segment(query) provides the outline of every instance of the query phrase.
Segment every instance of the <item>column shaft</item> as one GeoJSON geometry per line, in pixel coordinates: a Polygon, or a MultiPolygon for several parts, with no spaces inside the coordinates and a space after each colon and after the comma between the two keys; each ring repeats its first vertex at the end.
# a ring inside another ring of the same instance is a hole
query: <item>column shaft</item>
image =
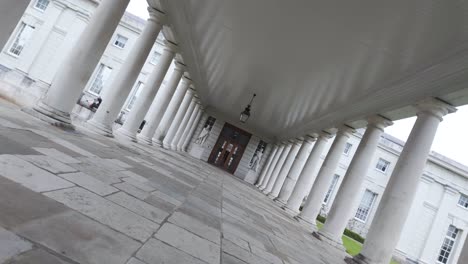
{"type": "Polygon", "coordinates": [[[303,201],[304,197],[308,195],[314,183],[317,173],[320,161],[320,158],[330,137],[330,135],[326,133],[321,133],[300,175],[295,186],[291,195],[286,204],[285,209],[292,212],[297,213],[299,212],[299,209],[303,201]]]}
{"type": "Polygon", "coordinates": [[[195,97],[194,96],[183,118],[171,143],[170,144],[170,149],[175,150],[177,150],[177,145],[183,134],[191,116],[194,111],[197,104],[197,98],[195,97]]]}
{"type": "Polygon", "coordinates": [[[146,84],[137,99],[133,107],[129,113],[123,126],[116,131],[119,136],[136,141],[136,134],[158,91],[161,85],[173,59],[175,55],[175,48],[173,44],[166,42],[166,46],[162,54],[158,64],[151,73],[146,84]]]}
{"type": "Polygon", "coordinates": [[[143,31],[139,37],[115,78],[109,88],[105,89],[102,96],[103,100],[100,106],[91,120],[89,120],[87,126],[94,131],[107,136],[113,136],[112,126],[120,111],[124,105],[126,99],[129,95],[134,84],[138,78],[148,56],[163,26],[164,17],[162,13],[151,8],[148,8],[150,16],[143,31]]]}
{"type": "Polygon", "coordinates": [[[200,104],[196,105],[195,109],[190,117],[189,122],[188,122],[183,134],[178,143],[176,147],[178,151],[182,151],[182,149],[183,145],[189,136],[188,135],[192,129],[192,127],[194,124],[195,120],[197,116],[200,111],[200,104]]]}
{"type": "Polygon", "coordinates": [[[315,182],[311,190],[303,208],[300,214],[299,213],[298,218],[312,224],[316,231],[316,225],[315,220],[320,211],[324,198],[332,181],[347,142],[350,137],[353,129],[344,125],[339,131],[327,155],[321,168],[320,169],[315,182]]]}
{"type": "Polygon", "coordinates": [[[192,89],[188,89],[186,93],[182,102],[173,120],[170,120],[171,124],[168,130],[166,135],[162,141],[163,141],[162,146],[163,144],[164,148],[170,149],[170,145],[176,134],[178,129],[181,124],[184,117],[189,108],[193,98],[194,92],[192,89]]]}
{"type": "Polygon", "coordinates": [[[191,81],[187,78],[183,78],[176,90],[176,91],[171,100],[166,110],[162,119],[153,136],[152,142],[156,145],[161,146],[164,139],[169,129],[169,128],[177,113],[177,111],[180,107],[191,81]]]}
{"type": "Polygon", "coordinates": [[[264,180],[260,186],[259,188],[262,192],[265,189],[278,163],[278,161],[285,147],[285,145],[283,142],[278,148],[277,152],[276,152],[271,165],[268,170],[265,176],[264,180]]]}
{"type": "Polygon", "coordinates": [[[290,170],[282,187],[278,197],[276,200],[281,204],[285,205],[287,201],[291,195],[296,184],[298,178],[313,148],[316,138],[307,135],[294,161],[290,170]]]}
{"type": "Polygon", "coordinates": [[[276,165],[274,170],[273,171],[268,183],[263,191],[263,193],[268,194],[271,192],[276,181],[285,163],[293,144],[292,142],[287,142],[276,165]]]}
{"type": "Polygon", "coordinates": [[[278,196],[281,189],[291,168],[294,161],[300,149],[302,144],[302,140],[295,140],[281,169],[275,182],[269,195],[271,198],[275,198],[278,196]]]}
{"type": "Polygon", "coordinates": [[[384,127],[392,123],[388,120],[377,116],[370,119],[366,130],[345,175],[343,180],[328,214],[326,222],[319,234],[328,244],[342,248],[342,242],[341,238],[350,218],[355,211],[360,193],[361,186],[367,174],[368,169],[377,148],[384,127]]]}
{"type": "Polygon", "coordinates": [[[47,93],[34,109],[38,113],[37,116],[47,122],[61,126],[67,126],[71,125],[70,114],[87,82],[88,81],[106,48],[128,5],[130,0],[102,0],[92,16],[91,20],[78,39],[85,41],[78,41],[61,65],[47,93]]]}
{"type": "Polygon", "coordinates": [[[450,112],[456,112],[455,108],[434,99],[425,101],[418,105],[420,111],[414,126],[404,147],[384,192],[368,233],[364,244],[363,249],[356,259],[362,263],[381,264],[387,264],[391,259],[395,247],[399,239],[412,203],[430,151],[430,149],[438,127],[444,115],[450,112]]]}
{"type": "Polygon", "coordinates": [[[157,93],[145,117],[146,123],[144,127],[138,137],[138,139],[147,144],[152,144],[152,139],[157,127],[158,127],[169,104],[171,100],[182,77],[184,68],[183,66],[176,62],[176,66],[166,85],[160,88],[157,93]]]}
{"type": "Polygon", "coordinates": [[[269,155],[269,157],[266,164],[265,164],[259,177],[255,185],[258,187],[260,187],[264,180],[267,173],[269,169],[272,165],[272,162],[276,153],[277,152],[279,147],[276,144],[271,151],[269,155]]]}
{"type": "Polygon", "coordinates": [[[191,139],[192,139],[193,136],[195,131],[198,126],[203,115],[203,111],[200,107],[200,109],[198,112],[194,122],[182,146],[182,151],[184,151],[186,152],[191,139]]]}

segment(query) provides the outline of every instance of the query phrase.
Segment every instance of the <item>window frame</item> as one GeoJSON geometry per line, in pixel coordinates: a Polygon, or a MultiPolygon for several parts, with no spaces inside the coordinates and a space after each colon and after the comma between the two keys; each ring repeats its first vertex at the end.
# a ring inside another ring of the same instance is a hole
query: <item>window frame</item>
{"type": "Polygon", "coordinates": [[[340,177],[340,175],[336,174],[334,174],[332,181],[330,184],[326,194],[322,202],[322,204],[326,205],[330,202],[330,198],[332,197],[334,193],[340,177]]]}
{"type": "Polygon", "coordinates": [[[138,98],[138,94],[141,92],[145,85],[146,84],[141,81],[137,81],[137,83],[131,93],[130,99],[129,99],[124,108],[125,111],[131,111],[131,109],[133,108],[133,104],[131,108],[129,108],[129,107],[132,102],[132,100],[136,101],[138,98]]]}
{"type": "Polygon", "coordinates": [[[151,56],[153,56],[150,59],[149,63],[153,65],[157,65],[159,62],[162,55],[162,54],[156,51],[154,51],[151,56]],[[156,57],[157,54],[157,59],[155,62],[154,59],[156,57]]]}
{"type": "Polygon", "coordinates": [[[129,38],[126,37],[121,34],[117,34],[113,42],[113,46],[118,48],[121,49],[125,49],[126,46],[128,42],[129,38]],[[119,42],[119,39],[121,38],[125,39],[125,42],[119,42]],[[123,46],[119,46],[118,43],[123,43],[123,46]]]}
{"type": "Polygon", "coordinates": [[[103,63],[100,63],[95,73],[94,74],[93,79],[88,88],[87,91],[92,94],[96,96],[100,96],[102,92],[105,87],[105,85],[109,79],[112,73],[113,69],[113,68],[103,63]],[[108,78],[103,81],[101,79],[102,85],[102,86],[99,92],[98,93],[92,90],[94,87],[96,83],[97,79],[100,74],[101,68],[103,71],[105,67],[106,68],[110,69],[110,72],[108,78]]]}
{"type": "Polygon", "coordinates": [[[349,156],[350,153],[353,146],[353,144],[348,142],[347,142],[343,151],[343,153],[345,156],[349,156]]]}
{"type": "Polygon", "coordinates": [[[436,263],[442,264],[446,264],[449,263],[450,258],[456,247],[458,235],[460,231],[457,227],[453,225],[449,225],[449,226],[446,232],[441,245],[439,249],[439,254],[438,252],[436,263]],[[442,262],[440,259],[442,256],[442,262]]]}
{"type": "Polygon", "coordinates": [[[8,54],[16,58],[19,58],[24,50],[28,43],[31,39],[35,29],[35,27],[26,23],[23,21],[21,21],[19,26],[16,31],[16,33],[8,46],[7,50],[7,54],[8,54]],[[27,40],[26,38],[24,45],[22,45],[20,50],[19,51],[18,46],[19,40],[24,31],[28,26],[31,30],[31,34],[27,40]],[[13,49],[19,52],[18,54],[14,53],[13,49]],[[13,46],[17,45],[16,46],[16,47],[13,46]]]}
{"type": "Polygon", "coordinates": [[[362,196],[361,200],[355,214],[354,215],[354,219],[360,222],[365,223],[366,223],[373,208],[377,199],[378,194],[368,189],[367,188],[362,196]],[[361,207],[363,204],[364,199],[367,193],[369,193],[373,196],[371,196],[372,199],[369,205],[368,206],[365,216],[365,219],[363,219],[359,218],[358,214],[364,215],[362,213],[362,211],[366,211],[364,210],[361,210],[361,207]]]}
{"type": "Polygon", "coordinates": [[[40,12],[44,13],[47,9],[49,7],[50,1],[51,0],[35,0],[35,4],[34,2],[33,8],[39,11],[40,12]],[[43,9],[38,6],[41,2],[42,1],[47,1],[47,4],[45,6],[41,4],[41,6],[44,6],[44,9],[43,9]]]}
{"type": "Polygon", "coordinates": [[[457,204],[458,206],[463,208],[464,209],[468,209],[468,196],[463,194],[460,194],[460,198],[458,199],[457,204]],[[465,199],[464,204],[459,203],[464,199],[464,201],[465,199]]]}
{"type": "Polygon", "coordinates": [[[388,171],[390,167],[391,163],[390,161],[386,160],[383,158],[379,157],[379,159],[375,166],[375,170],[379,171],[380,173],[387,174],[388,171]],[[385,170],[383,170],[379,168],[378,167],[380,163],[380,161],[382,161],[386,163],[386,165],[385,170]]]}

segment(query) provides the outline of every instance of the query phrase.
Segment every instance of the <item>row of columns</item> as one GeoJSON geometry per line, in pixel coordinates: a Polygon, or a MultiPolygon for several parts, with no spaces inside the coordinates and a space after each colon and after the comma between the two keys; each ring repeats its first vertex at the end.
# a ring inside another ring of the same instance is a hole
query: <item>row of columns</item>
{"type": "MultiPolygon", "coordinates": [[[[178,48],[176,44],[166,40],[164,50],[158,63],[148,77],[146,84],[136,100],[134,106],[128,114],[122,127],[113,132],[112,127],[140,73],[166,20],[165,14],[153,8],[148,7],[149,18],[142,32],[109,88],[104,91],[102,96],[103,100],[92,119],[88,120],[85,126],[94,132],[111,137],[115,136],[152,145],[153,144],[177,150],[186,150],[189,140],[201,118],[203,109],[197,97],[185,65],[176,58],[178,48]],[[175,66],[165,86],[161,85],[174,59],[175,66]],[[138,135],[139,129],[144,120],[146,124],[138,135]]],[[[62,64],[51,86],[46,94],[33,109],[34,114],[47,122],[61,126],[71,126],[70,114],[78,98],[92,74],[110,40],[128,5],[130,0],[102,0],[79,39],[87,40],[76,45],[62,64]]]]}
{"type": "MultiPolygon", "coordinates": [[[[345,175],[342,183],[332,204],[323,228],[319,232],[315,221],[332,180],[347,142],[356,129],[346,125],[339,126],[334,140],[321,166],[320,165],[321,157],[328,142],[334,135],[325,131],[309,135],[290,142],[285,142],[275,145],[261,173],[256,186],[299,220],[311,226],[314,237],[343,250],[342,236],[349,220],[356,211],[361,188],[385,127],[392,125],[390,120],[378,115],[367,118],[366,130],[345,175]],[[301,211],[299,211],[305,196],[307,199],[301,211]]],[[[383,194],[369,231],[361,253],[353,258],[345,259],[348,263],[371,264],[388,264],[397,245],[417,189],[438,126],[445,114],[456,112],[455,108],[437,99],[431,98],[416,104],[417,119],[383,194]]]]}

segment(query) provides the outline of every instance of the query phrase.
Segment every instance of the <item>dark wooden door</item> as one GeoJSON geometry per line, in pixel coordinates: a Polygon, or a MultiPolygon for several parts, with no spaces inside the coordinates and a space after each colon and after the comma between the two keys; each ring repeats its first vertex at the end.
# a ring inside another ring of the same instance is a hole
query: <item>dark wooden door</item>
{"type": "Polygon", "coordinates": [[[226,123],[213,149],[209,158],[208,162],[229,172],[234,173],[237,168],[242,157],[246,147],[251,137],[251,134],[234,126],[230,124],[226,123]]]}

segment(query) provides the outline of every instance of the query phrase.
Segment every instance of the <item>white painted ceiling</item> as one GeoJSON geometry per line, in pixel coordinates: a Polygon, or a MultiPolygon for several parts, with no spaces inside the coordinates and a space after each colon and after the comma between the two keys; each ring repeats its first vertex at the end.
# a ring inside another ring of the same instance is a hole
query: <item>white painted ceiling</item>
{"type": "Polygon", "coordinates": [[[460,0],[348,0],[148,0],[151,4],[167,13],[170,31],[164,32],[180,46],[182,55],[203,103],[235,121],[254,93],[258,94],[252,108],[252,117],[248,123],[249,130],[273,137],[285,138],[331,127],[344,122],[348,123],[378,113],[395,120],[413,114],[407,106],[428,96],[438,97],[456,105],[468,103],[468,2],[460,0]]]}

